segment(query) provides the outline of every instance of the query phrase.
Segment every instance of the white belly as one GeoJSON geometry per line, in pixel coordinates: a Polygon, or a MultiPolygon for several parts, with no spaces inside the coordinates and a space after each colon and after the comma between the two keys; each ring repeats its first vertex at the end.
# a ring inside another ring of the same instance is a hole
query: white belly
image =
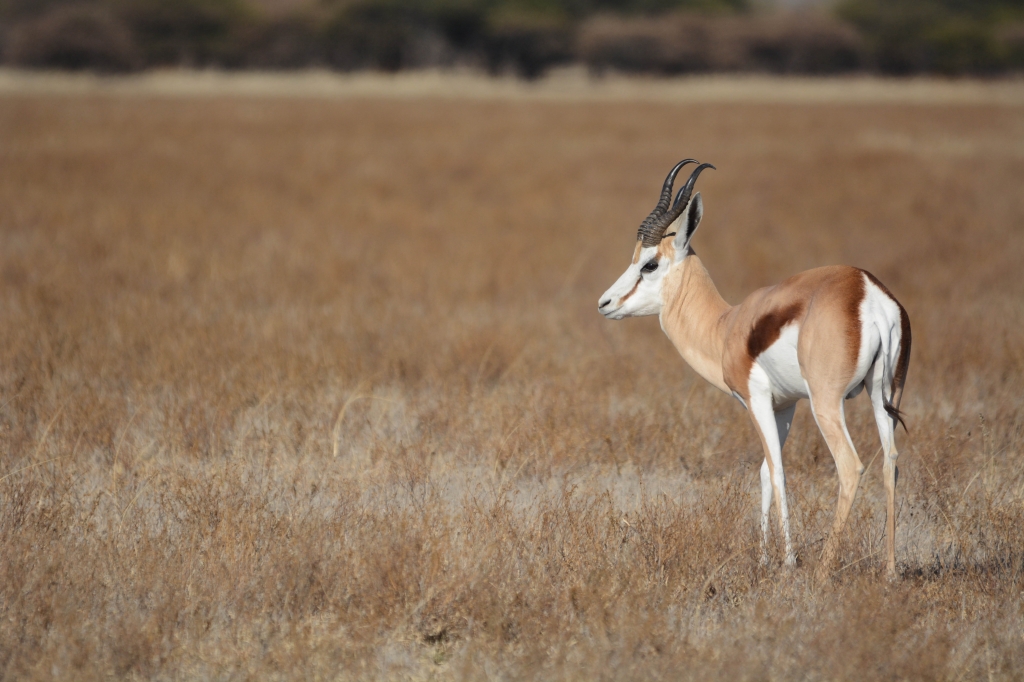
{"type": "Polygon", "coordinates": [[[794,322],[782,328],[778,339],[762,353],[758,357],[755,362],[766,374],[769,380],[774,404],[781,407],[792,403],[799,399],[808,397],[806,384],[800,370],[797,352],[797,342],[799,334],[799,325],[794,322]]]}

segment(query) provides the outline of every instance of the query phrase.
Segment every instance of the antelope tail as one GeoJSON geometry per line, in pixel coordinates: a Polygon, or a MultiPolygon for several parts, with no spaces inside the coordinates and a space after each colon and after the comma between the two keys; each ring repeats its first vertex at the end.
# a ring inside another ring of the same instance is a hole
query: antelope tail
{"type": "Polygon", "coordinates": [[[890,388],[892,398],[885,400],[883,396],[884,408],[887,413],[901,424],[906,432],[909,432],[903,418],[903,414],[899,409],[905,382],[909,367],[911,344],[911,331],[909,318],[903,306],[897,303],[900,313],[900,326],[899,355],[892,376],[892,380],[890,388]]]}

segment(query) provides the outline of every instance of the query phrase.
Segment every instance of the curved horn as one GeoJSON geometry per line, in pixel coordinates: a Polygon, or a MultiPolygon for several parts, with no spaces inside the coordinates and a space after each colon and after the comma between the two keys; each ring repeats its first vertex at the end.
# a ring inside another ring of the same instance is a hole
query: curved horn
{"type": "Polygon", "coordinates": [[[680,169],[689,163],[697,163],[696,159],[684,159],[675,165],[668,174],[664,182],[660,198],[656,206],[649,216],[643,221],[639,229],[637,238],[643,240],[645,246],[656,245],[660,240],[660,233],[655,233],[655,227],[659,219],[665,211],[669,209],[675,179],[680,169]]]}
{"type": "Polygon", "coordinates": [[[668,210],[670,204],[674,182],[678,173],[682,167],[691,163],[698,163],[697,159],[684,159],[675,165],[665,178],[660,198],[655,208],[659,215],[668,210]]]}
{"type": "Polygon", "coordinates": [[[677,219],[685,209],[690,199],[697,178],[702,171],[706,168],[716,169],[711,163],[705,163],[700,165],[693,171],[686,184],[681,188],[677,194],[670,210],[662,215],[654,227],[659,228],[658,241],[662,238],[661,236],[671,223],[677,219]]]}

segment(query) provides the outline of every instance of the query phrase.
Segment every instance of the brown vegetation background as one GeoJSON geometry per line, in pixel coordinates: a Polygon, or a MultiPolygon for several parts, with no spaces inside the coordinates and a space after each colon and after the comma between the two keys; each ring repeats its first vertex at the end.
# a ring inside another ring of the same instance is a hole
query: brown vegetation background
{"type": "Polygon", "coordinates": [[[258,679],[1012,679],[1024,668],[1024,461],[1024,108],[1003,104],[538,101],[458,98],[309,98],[8,94],[0,100],[0,672],[4,679],[193,678],[258,679]],[[759,446],[744,411],[686,369],[653,319],[607,322],[596,313],[597,298],[629,262],[637,223],[649,211],[667,167],[685,155],[713,162],[719,169],[700,178],[707,214],[694,244],[728,301],[806,267],[842,262],[867,268],[888,285],[910,312],[915,339],[904,407],[911,433],[901,433],[896,582],[882,578],[883,494],[877,439],[865,397],[847,404],[852,435],[868,468],[830,584],[810,580],[836,498],[835,466],[803,404],[785,455],[800,567],[758,566],[759,446]]]}
{"type": "Polygon", "coordinates": [[[274,70],[321,69],[392,72],[430,68],[469,70],[537,79],[554,67],[568,63],[585,64],[595,73],[617,72],[663,74],[719,72],[828,74],[849,73],[977,75],[1020,74],[1024,69],[1024,0],[655,0],[0,0],[0,64],[29,69],[85,70],[110,73],[169,67],[274,70]]]}

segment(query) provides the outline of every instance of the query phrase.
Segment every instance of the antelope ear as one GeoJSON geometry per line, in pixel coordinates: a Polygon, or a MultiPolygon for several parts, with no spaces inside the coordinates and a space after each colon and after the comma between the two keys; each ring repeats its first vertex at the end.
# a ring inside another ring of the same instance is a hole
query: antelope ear
{"type": "Polygon", "coordinates": [[[703,206],[700,192],[693,196],[684,212],[672,227],[676,232],[674,239],[674,245],[677,262],[683,259],[687,252],[690,241],[701,221],[703,214],[703,206]]]}

